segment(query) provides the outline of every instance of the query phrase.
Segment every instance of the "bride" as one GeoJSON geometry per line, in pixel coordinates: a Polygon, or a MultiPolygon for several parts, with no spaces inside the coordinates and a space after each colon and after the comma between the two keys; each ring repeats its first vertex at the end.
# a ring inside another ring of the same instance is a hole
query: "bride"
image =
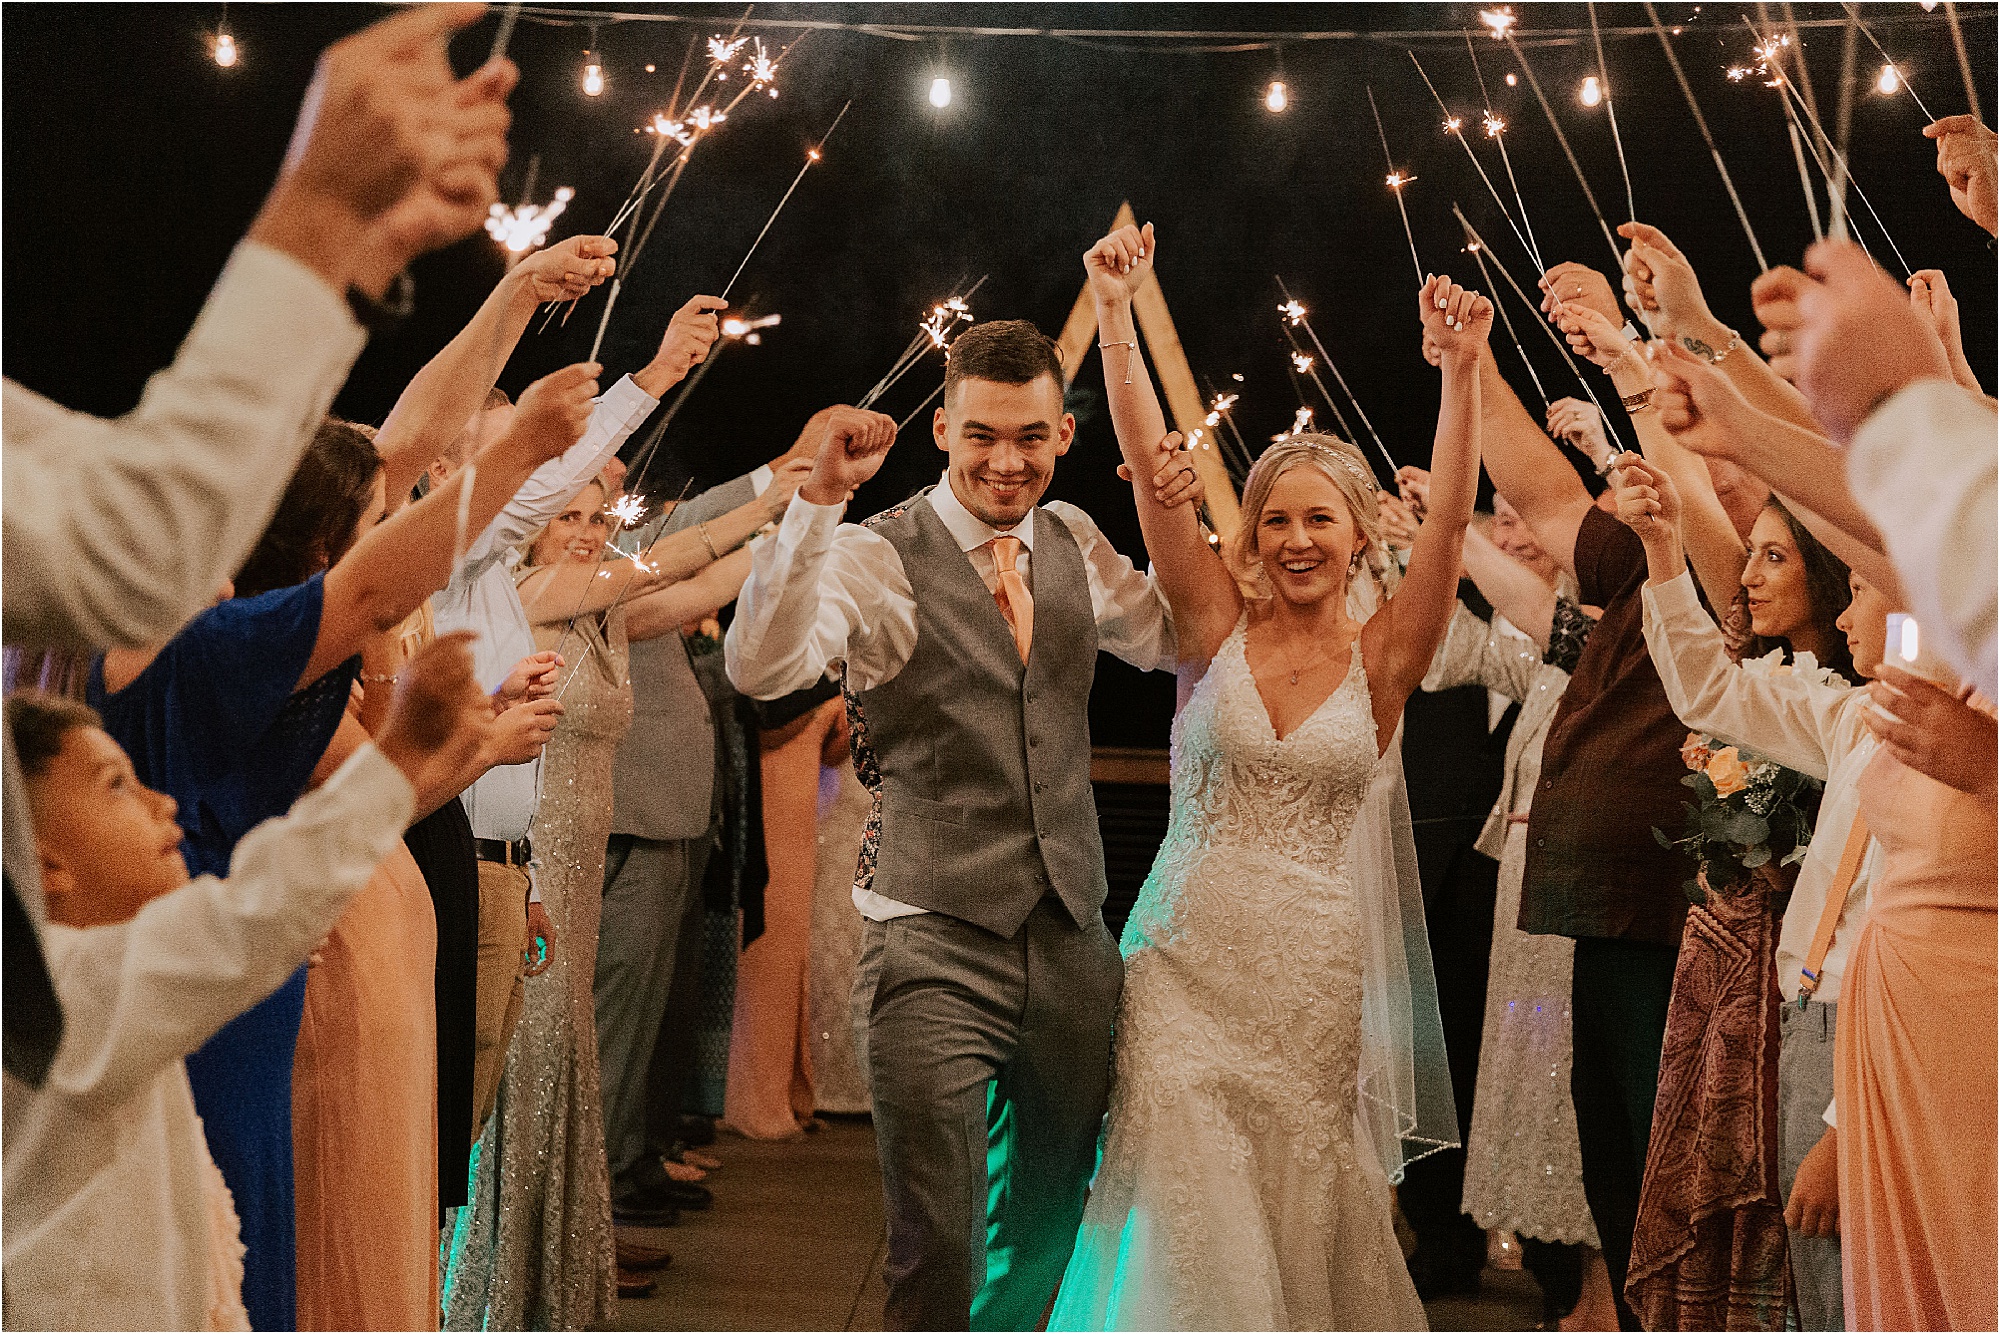
{"type": "MultiPolygon", "coordinates": [[[[1115,1026],[1113,1087],[1101,1163],[1051,1321],[1051,1329],[1399,1329],[1426,1323],[1393,1232],[1390,1186],[1407,1159],[1457,1141],[1397,754],[1400,716],[1448,626],[1478,476],[1479,360],[1494,313],[1488,300],[1437,276],[1419,294],[1426,354],[1444,373],[1429,512],[1395,596],[1385,598],[1375,476],[1355,446],[1329,436],[1297,435],[1267,449],[1246,480],[1241,528],[1228,569],[1201,535],[1192,509],[1166,510],[1146,483],[1134,486],[1145,541],[1172,609],[1180,654],[1169,832],[1120,942],[1128,970],[1115,1026]]],[[[1097,308],[1111,413],[1131,477],[1152,479],[1175,447],[1137,349],[1130,304],[1156,258],[1152,226],[1117,230],[1084,256],[1097,308]]]]}

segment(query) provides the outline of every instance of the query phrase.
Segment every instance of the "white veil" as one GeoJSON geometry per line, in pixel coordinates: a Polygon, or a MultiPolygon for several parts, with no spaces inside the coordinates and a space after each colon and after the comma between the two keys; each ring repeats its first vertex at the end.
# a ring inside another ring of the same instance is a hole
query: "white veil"
{"type": "MultiPolygon", "coordinates": [[[[1401,757],[1401,721],[1375,769],[1372,785],[1349,836],[1347,856],[1362,932],[1362,1020],[1356,1151],[1373,1151],[1391,1183],[1400,1182],[1408,1162],[1461,1142],[1441,1023],[1401,757]]],[[[1364,623],[1384,600],[1383,576],[1371,559],[1349,584],[1349,611],[1364,623]]]]}

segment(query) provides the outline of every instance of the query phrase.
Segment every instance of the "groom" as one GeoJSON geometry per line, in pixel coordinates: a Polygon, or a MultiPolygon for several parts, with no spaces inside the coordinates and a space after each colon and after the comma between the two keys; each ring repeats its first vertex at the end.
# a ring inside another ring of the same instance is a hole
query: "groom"
{"type": "MultiPolygon", "coordinates": [[[[888,1216],[887,1326],[906,1329],[1034,1329],[1061,1279],[1079,1223],[1107,1094],[1112,1018],[1122,982],[1122,961],[1100,915],[1107,887],[1092,790],[1087,703],[1100,647],[1143,669],[1172,668],[1175,646],[1164,597],[1073,505],[1038,504],[1074,434],[1054,344],[1026,321],[973,325],[953,343],[933,436],[950,461],[941,482],[860,526],[839,523],[847,497],[879,470],[897,425],[879,414],[837,408],[813,469],[773,540],[760,547],[725,646],[727,673],[744,693],[768,699],[813,683],[833,660],[842,661],[856,766],[875,802],[862,842],[854,898],[866,921],[854,1001],[866,1048],[888,1216]]],[[[1198,497],[1192,469],[1174,470],[1179,501],[1198,497]]]]}

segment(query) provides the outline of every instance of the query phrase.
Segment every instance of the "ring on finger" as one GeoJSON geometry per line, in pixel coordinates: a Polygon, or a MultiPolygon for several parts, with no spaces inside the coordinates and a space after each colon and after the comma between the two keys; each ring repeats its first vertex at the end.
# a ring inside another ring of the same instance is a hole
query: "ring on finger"
{"type": "Polygon", "coordinates": [[[1181,475],[1185,477],[1190,484],[1194,483],[1197,479],[1195,472],[1191,467],[1183,466],[1179,471],[1181,475]]]}

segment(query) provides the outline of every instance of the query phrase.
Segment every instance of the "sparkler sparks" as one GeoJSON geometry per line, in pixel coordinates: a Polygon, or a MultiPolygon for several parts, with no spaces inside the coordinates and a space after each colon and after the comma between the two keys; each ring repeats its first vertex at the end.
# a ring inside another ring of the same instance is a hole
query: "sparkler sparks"
{"type": "Polygon", "coordinates": [[[955,296],[942,303],[933,307],[930,315],[921,323],[920,328],[936,348],[945,349],[948,343],[947,335],[960,322],[970,323],[973,318],[964,299],[955,296]]]}
{"type": "Polygon", "coordinates": [[[565,210],[574,193],[568,186],[556,191],[548,205],[522,204],[511,208],[498,202],[491,206],[485,227],[491,236],[511,253],[520,254],[540,246],[545,242],[552,224],[565,210]]]}
{"type": "Polygon", "coordinates": [[[619,521],[622,527],[631,528],[639,523],[645,509],[645,497],[638,493],[627,493],[609,506],[609,513],[619,521]]]}
{"type": "Polygon", "coordinates": [[[1314,363],[1312,355],[1301,352],[1293,352],[1292,359],[1294,370],[1301,374],[1310,373],[1314,363]]]}
{"type": "Polygon", "coordinates": [[[1483,118],[1484,131],[1487,137],[1497,139],[1506,128],[1506,122],[1489,112],[1483,118]]]}
{"type": "MultiPolygon", "coordinates": [[[[1296,327],[1303,321],[1306,315],[1306,309],[1296,299],[1288,299],[1277,308],[1285,318],[1287,324],[1296,327]]],[[[1234,395],[1230,400],[1234,402],[1234,395]]]]}
{"type": "Polygon", "coordinates": [[[711,61],[718,66],[726,66],[734,60],[737,54],[750,40],[746,38],[727,39],[720,36],[712,36],[708,43],[708,50],[711,61]]]}
{"type": "Polygon", "coordinates": [[[727,112],[715,111],[708,104],[694,109],[688,115],[688,121],[699,132],[705,132],[727,120],[727,112]]]}
{"type": "Polygon", "coordinates": [[[1414,176],[1406,176],[1398,170],[1388,174],[1386,182],[1390,188],[1399,190],[1406,184],[1416,179],[1414,176]]]}
{"type": "Polygon", "coordinates": [[[1461,117],[1449,116],[1442,124],[1444,131],[1448,133],[1457,134],[1461,131],[1462,121],[1461,117]]]}
{"type": "Polygon", "coordinates": [[[1489,30],[1489,35],[1496,40],[1504,39],[1517,21],[1514,13],[1510,6],[1502,6],[1494,10],[1481,10],[1478,14],[1479,21],[1489,30]]]}
{"type": "Polygon", "coordinates": [[[779,94],[774,82],[777,62],[768,55],[760,38],[755,41],[755,50],[749,61],[742,66],[743,72],[749,75],[753,89],[764,88],[773,99],[779,94]]]}

